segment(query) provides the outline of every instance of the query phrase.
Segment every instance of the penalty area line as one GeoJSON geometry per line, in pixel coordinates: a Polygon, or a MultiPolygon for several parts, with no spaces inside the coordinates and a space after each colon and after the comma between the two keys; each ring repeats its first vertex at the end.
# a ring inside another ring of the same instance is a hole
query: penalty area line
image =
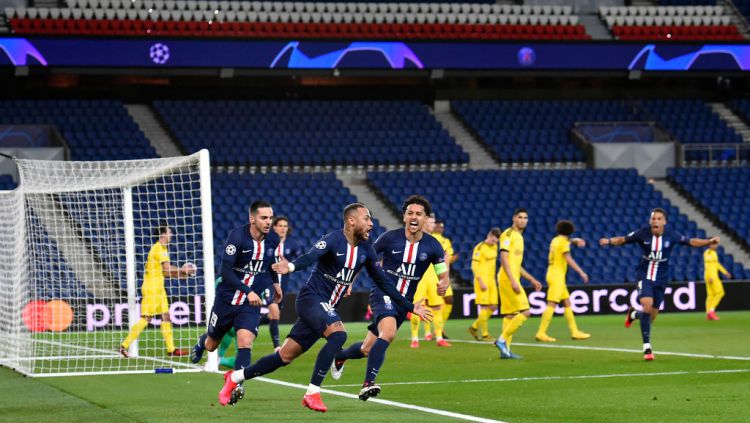
{"type": "MultiPolygon", "coordinates": [[[[388,400],[375,398],[371,398],[366,402],[370,403],[372,402],[389,406],[411,410],[420,411],[426,413],[468,421],[484,423],[507,423],[502,421],[486,418],[468,415],[449,411],[425,407],[388,400]]],[[[306,390],[307,386],[263,377],[259,377],[254,379],[259,381],[306,390]]],[[[321,392],[342,397],[359,400],[358,395],[322,388],[321,392]]],[[[358,387],[361,385],[355,385],[358,387]]]]}
{"type": "MultiPolygon", "coordinates": [[[[619,352],[643,354],[643,350],[637,349],[585,346],[567,345],[544,344],[514,342],[513,346],[534,347],[541,348],[564,349],[615,352],[619,352]]],[[[696,358],[718,359],[744,361],[750,361],[750,357],[746,356],[730,356],[692,353],[674,352],[655,350],[654,353],[657,357],[660,355],[696,358]]],[[[494,344],[481,341],[469,340],[451,339],[450,342],[455,343],[482,344],[492,346],[494,344]]]]}

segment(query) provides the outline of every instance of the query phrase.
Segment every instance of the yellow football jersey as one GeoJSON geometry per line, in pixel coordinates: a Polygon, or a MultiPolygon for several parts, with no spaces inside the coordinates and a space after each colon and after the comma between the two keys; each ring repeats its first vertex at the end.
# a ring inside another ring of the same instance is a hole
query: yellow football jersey
{"type": "Polygon", "coordinates": [[[559,235],[551,240],[549,252],[548,261],[547,279],[554,278],[558,279],[560,278],[564,281],[568,266],[565,255],[570,253],[570,241],[567,236],[559,235]]]}
{"type": "Polygon", "coordinates": [[[170,261],[170,260],[167,248],[159,242],[156,242],[150,249],[145,267],[144,281],[143,286],[156,287],[164,285],[164,277],[162,269],[162,264],[170,261]]]}
{"type": "Polygon", "coordinates": [[[477,274],[483,278],[492,280],[494,277],[496,269],[496,264],[498,251],[497,246],[490,245],[482,241],[474,247],[472,258],[472,269],[475,273],[475,283],[477,274]]]}
{"type": "Polygon", "coordinates": [[[726,276],[729,272],[719,263],[718,259],[718,255],[716,251],[710,249],[706,249],[704,253],[704,279],[707,280],[719,279],[717,274],[720,272],[726,276]]]}
{"type": "MultiPolygon", "coordinates": [[[[504,251],[508,252],[510,270],[518,283],[520,283],[522,261],[523,263],[524,245],[524,240],[522,234],[511,227],[503,232],[500,238],[500,251],[504,251]]],[[[500,283],[511,283],[501,265],[498,271],[498,279],[500,283]]]]}
{"type": "Polygon", "coordinates": [[[433,237],[436,238],[443,248],[445,252],[449,258],[453,256],[455,254],[453,249],[451,240],[445,237],[440,234],[432,234],[433,237]]]}

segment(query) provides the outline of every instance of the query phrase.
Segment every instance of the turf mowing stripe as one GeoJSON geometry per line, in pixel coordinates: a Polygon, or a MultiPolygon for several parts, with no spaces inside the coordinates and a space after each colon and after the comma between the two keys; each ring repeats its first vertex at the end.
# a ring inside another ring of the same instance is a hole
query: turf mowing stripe
{"type": "MultiPolygon", "coordinates": [[[[367,402],[373,402],[394,407],[409,409],[442,416],[468,421],[486,423],[507,423],[497,420],[479,417],[420,406],[375,398],[370,398],[367,402]]],[[[307,386],[263,377],[259,377],[254,379],[255,380],[306,390],[307,386]]],[[[336,391],[328,389],[321,389],[321,392],[352,399],[359,400],[358,395],[336,391]]],[[[361,385],[355,385],[358,387],[361,385]]]]}
{"type": "MultiPolygon", "coordinates": [[[[620,352],[644,354],[641,349],[634,349],[599,347],[578,346],[568,345],[543,344],[527,343],[523,343],[517,342],[512,345],[519,346],[546,348],[573,349],[582,350],[620,352]]],[[[653,353],[657,356],[662,355],[678,356],[696,358],[701,358],[720,359],[746,361],[750,361],[750,357],[744,356],[730,356],[703,354],[672,352],[668,352],[657,350],[653,353]]],[[[467,340],[451,339],[450,343],[468,343],[473,344],[494,345],[483,341],[467,340]]]]}
{"type": "MultiPolygon", "coordinates": [[[[661,376],[679,375],[700,374],[739,373],[750,372],[750,369],[727,369],[725,370],[687,371],[661,372],[655,373],[635,373],[613,374],[591,375],[565,376],[522,377],[512,378],[482,379],[451,380],[437,381],[418,381],[404,382],[380,383],[381,386],[410,385],[452,384],[463,383],[483,383],[504,382],[527,381],[569,380],[582,379],[596,379],[626,377],[661,376]]],[[[348,384],[334,385],[330,384],[328,388],[360,387],[362,384],[348,384]]]]}

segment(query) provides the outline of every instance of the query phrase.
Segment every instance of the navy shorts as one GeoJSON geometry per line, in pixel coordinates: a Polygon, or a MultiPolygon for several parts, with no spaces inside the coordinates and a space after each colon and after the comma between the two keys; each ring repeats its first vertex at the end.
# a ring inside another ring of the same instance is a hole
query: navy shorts
{"type": "MultiPolygon", "coordinates": [[[[271,287],[264,289],[261,296],[262,304],[263,306],[268,307],[271,303],[272,305],[274,297],[275,293],[275,289],[272,287],[271,287]]],[[[279,305],[279,309],[283,308],[283,297],[282,300],[278,305],[279,305]]]]}
{"type": "Polygon", "coordinates": [[[257,338],[260,315],[260,307],[254,307],[245,302],[240,305],[229,305],[216,300],[212,309],[209,320],[207,330],[208,336],[215,340],[220,341],[227,332],[232,328],[236,330],[245,329],[251,331],[257,338]]]}
{"type": "Polygon", "coordinates": [[[638,282],[638,298],[639,300],[644,297],[648,297],[653,298],[653,307],[658,309],[662,304],[664,300],[665,295],[665,291],[666,285],[661,284],[647,279],[643,279],[638,282]]]}
{"type": "Polygon", "coordinates": [[[378,324],[384,317],[392,317],[396,318],[397,330],[406,319],[407,311],[391,301],[390,297],[383,295],[378,295],[370,294],[370,305],[373,315],[372,323],[368,326],[368,330],[376,336],[379,336],[378,324]]]}
{"type": "Polygon", "coordinates": [[[311,347],[322,337],[328,326],[342,320],[335,309],[329,304],[327,299],[323,299],[315,295],[297,296],[295,304],[298,317],[287,337],[292,339],[302,346],[303,352],[308,350],[311,347]]]}

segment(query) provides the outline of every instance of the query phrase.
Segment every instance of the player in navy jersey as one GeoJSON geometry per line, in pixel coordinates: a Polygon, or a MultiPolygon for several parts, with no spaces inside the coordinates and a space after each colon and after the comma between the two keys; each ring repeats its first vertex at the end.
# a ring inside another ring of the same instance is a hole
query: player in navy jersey
{"type": "Polygon", "coordinates": [[[358,273],[364,267],[380,289],[399,306],[426,319],[431,317],[430,312],[420,304],[413,305],[401,295],[377,263],[377,254],[368,239],[373,226],[369,211],[361,202],[347,205],[343,212],[344,228],[325,235],[306,253],[290,263],[283,259],[271,267],[278,273],[285,274],[316,264],[307,282],[299,292],[295,304],[298,318],[280,349],[276,352],[262,358],[247,369],[227,372],[224,376],[225,382],[219,394],[220,404],[225,405],[230,401],[232,392],[239,383],[271,372],[290,363],[310,348],[323,336],[327,341],[318,354],[308,389],[302,400],[304,406],[316,411],[325,412],[327,408],[320,397],[320,387],[336,354],[346,342],[346,331],[336,310],[337,304],[347,291],[358,273]]]}
{"type": "Polygon", "coordinates": [[[668,283],[669,271],[669,258],[674,247],[678,245],[687,245],[693,247],[702,247],[720,242],[719,236],[708,239],[688,238],[682,234],[667,227],[667,214],[662,208],[656,208],[650,214],[650,226],[642,228],[627,235],[611,238],[603,238],[598,242],[603,246],[617,246],[634,243],[638,244],[642,250],[642,256],[637,269],[638,289],[638,298],[643,311],[635,311],[631,306],[628,310],[624,326],[629,327],[635,319],[639,319],[643,341],[644,359],[651,362],[654,358],[650,342],[650,328],[664,299],[665,289],[668,283]]]}
{"type": "MultiPolygon", "coordinates": [[[[302,254],[301,248],[298,242],[290,236],[292,229],[289,220],[286,216],[276,216],[273,221],[272,230],[279,236],[280,240],[279,244],[274,253],[277,262],[282,258],[288,261],[292,261],[302,254]]],[[[273,290],[269,288],[264,291],[263,302],[269,312],[261,317],[260,324],[268,324],[274,348],[279,348],[279,327],[280,311],[283,306],[283,300],[280,304],[273,303],[273,290]]],[[[288,288],[289,274],[278,275],[281,283],[282,292],[287,292],[288,288]]]]}
{"type": "MultiPolygon", "coordinates": [[[[281,302],[282,294],[278,276],[270,267],[274,262],[274,252],[279,244],[279,236],[270,231],[274,211],[269,203],[263,200],[252,202],[249,212],[249,224],[233,229],[227,239],[221,264],[221,276],[222,282],[217,285],[215,297],[206,332],[201,336],[191,352],[191,361],[196,364],[200,361],[205,350],[214,351],[219,345],[224,335],[233,327],[236,331],[237,351],[234,369],[242,369],[250,366],[252,344],[257,335],[262,300],[261,296],[265,289],[272,286],[275,293],[274,302],[281,302]]],[[[244,388],[239,386],[233,390],[229,401],[232,405],[244,396],[244,388]]]]}
{"type": "MultiPolygon", "coordinates": [[[[414,303],[414,295],[418,284],[431,265],[440,279],[438,294],[445,295],[449,282],[444,251],[438,240],[421,230],[432,212],[430,204],[424,197],[413,195],[406,199],[402,207],[404,228],[396,229],[384,233],[374,244],[375,251],[382,256],[383,268],[387,276],[396,286],[399,295],[409,303],[414,303]]],[[[341,377],[345,360],[368,357],[364,383],[358,397],[364,401],[379,394],[381,388],[374,382],[384,361],[387,348],[394,339],[398,329],[407,317],[408,310],[394,303],[395,299],[385,293],[377,287],[373,287],[370,296],[370,303],[373,313],[373,321],[368,328],[368,332],[363,342],[355,343],[345,350],[338,352],[331,368],[332,376],[336,381],[341,377]]],[[[417,298],[417,304],[421,304],[424,299],[417,298]]]]}

